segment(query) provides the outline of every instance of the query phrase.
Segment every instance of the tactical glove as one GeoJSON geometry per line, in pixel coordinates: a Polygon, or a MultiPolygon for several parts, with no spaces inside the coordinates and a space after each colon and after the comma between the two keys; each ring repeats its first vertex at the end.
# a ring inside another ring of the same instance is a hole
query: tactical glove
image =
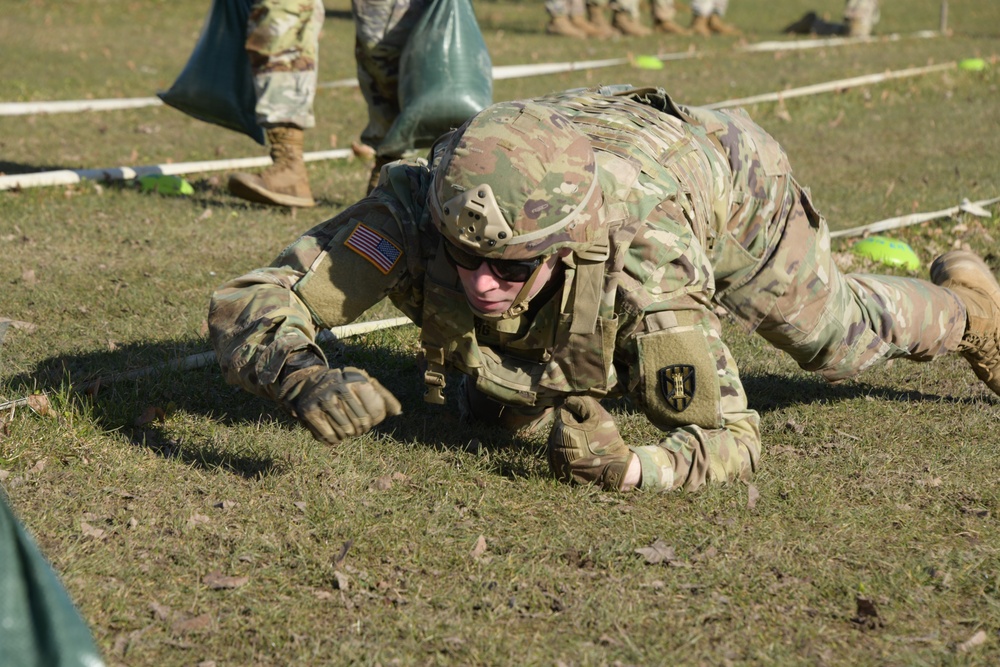
{"type": "Polygon", "coordinates": [[[560,481],[582,484],[597,484],[607,490],[620,490],[632,453],[623,441],[611,416],[595,398],[572,396],[556,412],[556,421],[548,439],[548,457],[550,468],[560,481]]]}
{"type": "Polygon", "coordinates": [[[402,411],[399,401],[375,379],[370,377],[365,371],[352,367],[340,369],[329,368],[324,364],[295,369],[281,380],[279,396],[279,401],[286,410],[309,430],[317,440],[333,445],[351,437],[362,435],[389,416],[399,415],[402,411]]]}

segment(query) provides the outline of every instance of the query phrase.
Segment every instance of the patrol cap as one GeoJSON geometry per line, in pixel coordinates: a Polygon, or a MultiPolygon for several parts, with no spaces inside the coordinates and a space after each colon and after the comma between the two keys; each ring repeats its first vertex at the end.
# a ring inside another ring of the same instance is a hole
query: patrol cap
{"type": "Polygon", "coordinates": [[[502,259],[527,259],[554,253],[564,247],[582,251],[605,235],[601,213],[602,193],[598,183],[596,160],[589,138],[573,126],[572,122],[555,108],[532,100],[497,103],[479,113],[449,139],[436,170],[429,200],[433,222],[451,243],[480,256],[502,259]]]}

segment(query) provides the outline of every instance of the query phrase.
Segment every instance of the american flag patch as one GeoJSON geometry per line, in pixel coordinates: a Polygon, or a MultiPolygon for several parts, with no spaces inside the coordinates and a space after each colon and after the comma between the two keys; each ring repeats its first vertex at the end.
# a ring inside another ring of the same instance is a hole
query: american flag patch
{"type": "Polygon", "coordinates": [[[347,239],[344,244],[376,266],[383,274],[388,274],[402,255],[402,250],[394,243],[374,230],[359,222],[347,239]]]}

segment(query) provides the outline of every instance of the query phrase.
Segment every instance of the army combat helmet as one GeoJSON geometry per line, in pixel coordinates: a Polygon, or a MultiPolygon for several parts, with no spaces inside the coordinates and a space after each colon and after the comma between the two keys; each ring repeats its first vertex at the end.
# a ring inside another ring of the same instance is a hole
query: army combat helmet
{"type": "Polygon", "coordinates": [[[530,100],[497,103],[479,113],[449,139],[436,170],[429,201],[433,222],[447,240],[462,250],[488,259],[523,260],[547,256],[567,247],[577,252],[605,242],[607,234],[601,213],[602,193],[598,184],[596,159],[589,138],[574,127],[571,121],[556,109],[530,100]]]}

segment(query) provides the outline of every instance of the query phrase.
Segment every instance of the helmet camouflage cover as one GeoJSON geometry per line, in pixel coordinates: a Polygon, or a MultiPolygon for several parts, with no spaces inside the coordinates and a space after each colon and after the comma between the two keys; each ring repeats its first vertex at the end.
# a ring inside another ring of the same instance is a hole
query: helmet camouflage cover
{"type": "Polygon", "coordinates": [[[601,213],[602,195],[598,182],[596,160],[589,138],[575,128],[569,119],[553,107],[525,100],[495,104],[480,112],[450,138],[436,171],[429,203],[434,223],[449,241],[475,254],[497,259],[520,260],[551,254],[563,248],[585,250],[604,233],[601,213]]]}

